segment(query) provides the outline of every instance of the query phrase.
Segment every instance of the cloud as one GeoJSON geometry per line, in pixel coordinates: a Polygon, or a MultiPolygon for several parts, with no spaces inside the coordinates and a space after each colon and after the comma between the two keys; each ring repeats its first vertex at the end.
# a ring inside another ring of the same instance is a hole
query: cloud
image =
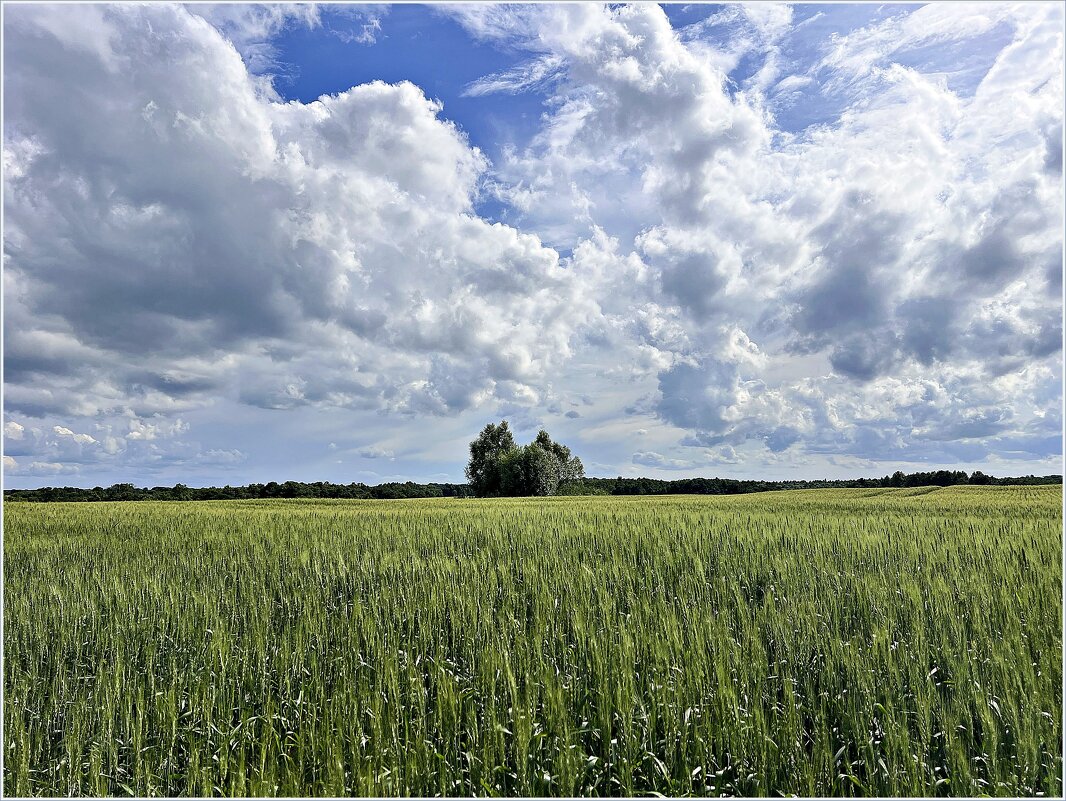
{"type": "Polygon", "coordinates": [[[97,442],[90,434],[78,434],[67,428],[56,425],[52,429],[55,434],[61,437],[67,437],[71,439],[76,443],[81,444],[93,444],[97,442]]]}
{"type": "Polygon", "coordinates": [[[870,25],[834,38],[816,69],[831,72],[833,87],[839,90],[846,87],[860,90],[864,81],[876,80],[880,71],[887,65],[901,61],[915,62],[915,55],[926,60],[916,62],[927,72],[948,68],[956,70],[974,68],[965,51],[950,46],[958,43],[972,41],[1002,28],[1027,27],[1044,12],[1032,7],[1023,8],[997,4],[968,4],[960,8],[945,7],[934,3],[893,15],[870,25]],[[945,59],[947,63],[937,63],[936,56],[945,59]]]}
{"type": "Polygon", "coordinates": [[[382,30],[382,21],[389,13],[391,7],[386,4],[359,4],[361,5],[328,6],[329,18],[326,24],[330,33],[344,42],[365,45],[375,45],[382,30]]]}
{"type": "Polygon", "coordinates": [[[693,462],[686,460],[671,459],[663,456],[662,454],[652,451],[642,451],[633,454],[632,459],[633,464],[661,469],[674,470],[688,469],[693,467],[693,462]]]}
{"type": "Polygon", "coordinates": [[[505,71],[482,77],[468,84],[463,92],[463,96],[476,97],[497,93],[507,93],[512,94],[534,90],[543,90],[563,77],[562,67],[564,63],[560,57],[546,56],[530,60],[505,71]]]}
{"type": "Polygon", "coordinates": [[[16,476],[26,476],[43,478],[64,475],[70,476],[79,474],[80,468],[76,465],[72,465],[55,462],[34,461],[24,465],[11,457],[4,455],[3,460],[4,470],[7,475],[16,476]]]}
{"type": "MultiPolygon", "coordinates": [[[[142,415],[193,407],[237,384],[246,402],[280,409],[306,404],[442,413],[536,382],[569,353],[569,339],[580,320],[572,313],[573,278],[536,236],[475,217],[472,206],[488,162],[454,125],[441,118],[441,106],[412,84],[368,83],[308,104],[277,102],[252,76],[219,31],[178,7],[68,9],[26,8],[13,15],[8,101],[15,128],[6,157],[15,165],[8,183],[8,360],[9,406],[26,414],[110,414],[128,405],[142,415]],[[55,34],[80,25],[100,30],[107,55],[55,34]]],[[[239,23],[268,29],[278,18],[256,12],[239,23]]]]}
{"type": "MultiPolygon", "coordinates": [[[[514,38],[502,33],[506,17],[462,18],[472,31],[539,52],[539,59],[561,59],[566,80],[545,89],[551,96],[543,129],[523,151],[513,151],[497,168],[497,194],[522,209],[517,224],[546,232],[559,243],[610,239],[618,256],[632,248],[645,277],[611,295],[630,306],[632,341],[614,346],[653,354],[659,393],[650,408],[660,419],[687,432],[683,440],[696,447],[758,438],[774,453],[800,447],[925,453],[930,445],[906,423],[910,411],[886,405],[860,432],[834,420],[834,409],[862,413],[863,384],[924,373],[953,392],[970,395],[976,384],[1045,358],[1054,372],[1061,345],[1061,301],[1038,287],[1060,287],[1061,252],[1062,176],[1046,172],[1051,135],[1061,119],[1061,12],[938,8],[906,11],[836,44],[808,74],[785,79],[796,87],[818,82],[846,96],[837,121],[796,135],[777,132],[759,93],[773,82],[765,72],[747,91],[729,91],[728,77],[740,56],[715,50],[705,37],[714,28],[730,28],[747,38],[741,49],[769,62],[781,56],[793,24],[788,14],[759,19],[732,7],[676,37],[657,7],[563,7],[513,20],[514,38]],[[934,42],[962,41],[1009,30],[1014,40],[988,59],[987,72],[961,94],[949,89],[931,64],[893,59],[934,42]],[[761,364],[741,365],[729,356],[731,325],[766,357],[761,364]],[[771,377],[805,361],[828,369],[799,381],[771,377]],[[1027,100],[1015,114],[999,105],[1020,94],[1027,100]]],[[[943,420],[934,436],[950,442],[965,428],[943,420]]]]}
{"type": "Polygon", "coordinates": [[[232,465],[241,463],[247,459],[247,455],[236,449],[211,449],[206,451],[200,459],[201,463],[211,465],[232,465]]]}
{"type": "Polygon", "coordinates": [[[357,453],[361,458],[370,459],[394,459],[394,453],[390,450],[374,446],[368,446],[358,450],[357,453]]]}
{"type": "Polygon", "coordinates": [[[533,49],[538,47],[537,41],[540,29],[539,10],[520,4],[478,3],[463,3],[461,4],[446,4],[434,7],[438,13],[445,14],[457,20],[475,39],[483,41],[512,43],[533,49]]]}
{"type": "Polygon", "coordinates": [[[129,432],[125,435],[126,440],[148,441],[160,438],[169,438],[187,432],[190,427],[180,417],[172,421],[168,420],[160,420],[156,422],[148,422],[131,415],[128,419],[129,432]]]}
{"type": "Polygon", "coordinates": [[[4,464],[12,469],[12,475],[29,476],[93,473],[103,471],[134,471],[142,482],[147,475],[182,466],[189,468],[208,466],[231,467],[243,463],[248,455],[237,449],[205,448],[198,442],[186,438],[191,426],[180,418],[172,419],[159,415],[143,420],[127,410],[125,414],[94,423],[95,435],[75,431],[63,425],[29,426],[13,421],[5,423],[5,450],[10,461],[4,464]]]}
{"type": "MultiPolygon", "coordinates": [[[[193,419],[211,409],[250,408],[297,421],[340,410],[396,430],[421,418],[503,415],[534,430],[549,413],[595,440],[616,417],[652,430],[639,452],[613,451],[614,463],[678,469],[760,458],[798,465],[810,457],[867,460],[1043,459],[1055,454],[1062,374],[1062,9],[1053,5],[908,7],[836,36],[825,34],[829,11],[804,20],[780,4],[727,7],[680,31],[657,5],[441,6],[476,40],[515,55],[516,65],[466,84],[467,97],[527,92],[544,98],[544,112],[530,137],[504,142],[494,163],[413,83],[368,82],[309,103],[283,101],[270,81],[279,68],[271,41],[293,25],[313,31],[342,22],[312,6],[17,6],[5,16],[5,399],[10,413],[4,440],[17,464],[110,465],[247,464],[249,449],[227,441],[201,446],[193,419]],[[477,214],[487,200],[502,209],[495,224],[477,214]],[[819,119],[805,122],[790,111],[809,102],[819,119]]],[[[380,33],[381,9],[359,8],[346,35],[368,43],[380,33]]]]}
{"type": "Polygon", "coordinates": [[[321,24],[321,14],[317,4],[310,3],[239,4],[221,3],[217,4],[196,4],[185,6],[186,11],[202,18],[216,28],[240,53],[249,70],[255,74],[274,73],[285,68],[278,62],[276,49],[272,42],[273,38],[286,29],[294,27],[313,29],[321,24]]]}

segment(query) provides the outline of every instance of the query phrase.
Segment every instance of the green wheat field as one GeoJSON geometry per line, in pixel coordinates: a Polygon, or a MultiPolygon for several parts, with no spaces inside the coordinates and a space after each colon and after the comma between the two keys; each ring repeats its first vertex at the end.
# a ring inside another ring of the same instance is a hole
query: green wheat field
{"type": "Polygon", "coordinates": [[[8,503],[4,511],[4,792],[10,795],[921,795],[1062,795],[1062,487],[948,488],[795,491],[738,496],[596,497],[554,499],[50,504],[8,503]]]}

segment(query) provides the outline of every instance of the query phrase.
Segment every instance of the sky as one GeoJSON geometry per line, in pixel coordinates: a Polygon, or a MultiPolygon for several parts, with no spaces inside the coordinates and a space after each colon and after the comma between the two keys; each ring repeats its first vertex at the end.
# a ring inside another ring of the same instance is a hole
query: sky
{"type": "Polygon", "coordinates": [[[4,486],[215,485],[275,481],[462,481],[468,443],[486,423],[506,418],[522,442],[543,427],[582,458],[588,475],[808,479],[948,468],[1008,475],[1062,473],[1063,7],[1061,3],[526,5],[4,5],[3,158],[4,486]]]}

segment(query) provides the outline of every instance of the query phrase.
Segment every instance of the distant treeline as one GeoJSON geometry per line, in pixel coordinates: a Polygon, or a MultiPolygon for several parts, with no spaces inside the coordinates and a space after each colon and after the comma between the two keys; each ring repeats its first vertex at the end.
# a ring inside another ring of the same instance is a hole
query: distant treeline
{"type": "MultiPolygon", "coordinates": [[[[395,482],[371,486],[362,483],[336,484],[325,482],[308,483],[288,481],[242,486],[194,488],[179,484],[169,487],[138,488],[131,484],[116,484],[106,488],[47,487],[29,490],[5,490],[5,500],[49,502],[70,501],[75,502],[153,500],[160,501],[295,498],[366,499],[402,499],[413,498],[474,497],[468,484],[395,482]]],[[[668,481],[648,478],[585,478],[571,482],[559,493],[567,495],[604,495],[735,494],[779,490],[827,488],[868,488],[973,485],[1021,485],[1062,484],[1062,475],[997,478],[980,472],[942,471],[905,474],[898,471],[889,477],[840,480],[763,481],[714,478],[693,478],[668,481]]]]}
{"type": "Polygon", "coordinates": [[[1062,475],[1012,477],[998,478],[979,471],[969,474],[964,471],[942,471],[907,473],[899,472],[879,478],[866,478],[839,480],[762,481],[715,478],[690,478],[670,481],[646,478],[586,478],[583,483],[596,494],[623,495],[706,494],[737,494],[766,491],[826,488],[895,488],[927,486],[982,485],[1034,485],[1062,483],[1062,475]]]}
{"type": "Polygon", "coordinates": [[[411,498],[472,497],[473,493],[466,484],[394,482],[371,486],[362,483],[338,484],[327,482],[287,482],[234,486],[195,488],[180,484],[168,487],[139,488],[127,483],[89,489],[70,487],[55,488],[51,487],[29,490],[6,490],[4,494],[7,500],[51,501],[214,500],[233,500],[287,498],[370,499],[404,499],[411,498]]]}

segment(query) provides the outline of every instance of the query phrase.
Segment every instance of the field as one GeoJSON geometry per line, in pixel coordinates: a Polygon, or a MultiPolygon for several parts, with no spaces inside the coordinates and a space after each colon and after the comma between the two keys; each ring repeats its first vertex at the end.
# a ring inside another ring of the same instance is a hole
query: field
{"type": "Polygon", "coordinates": [[[7,794],[268,795],[1062,795],[1062,487],[956,487],[944,489],[799,491],[736,496],[473,500],[45,504],[9,503],[4,509],[4,790],[7,794]]]}

